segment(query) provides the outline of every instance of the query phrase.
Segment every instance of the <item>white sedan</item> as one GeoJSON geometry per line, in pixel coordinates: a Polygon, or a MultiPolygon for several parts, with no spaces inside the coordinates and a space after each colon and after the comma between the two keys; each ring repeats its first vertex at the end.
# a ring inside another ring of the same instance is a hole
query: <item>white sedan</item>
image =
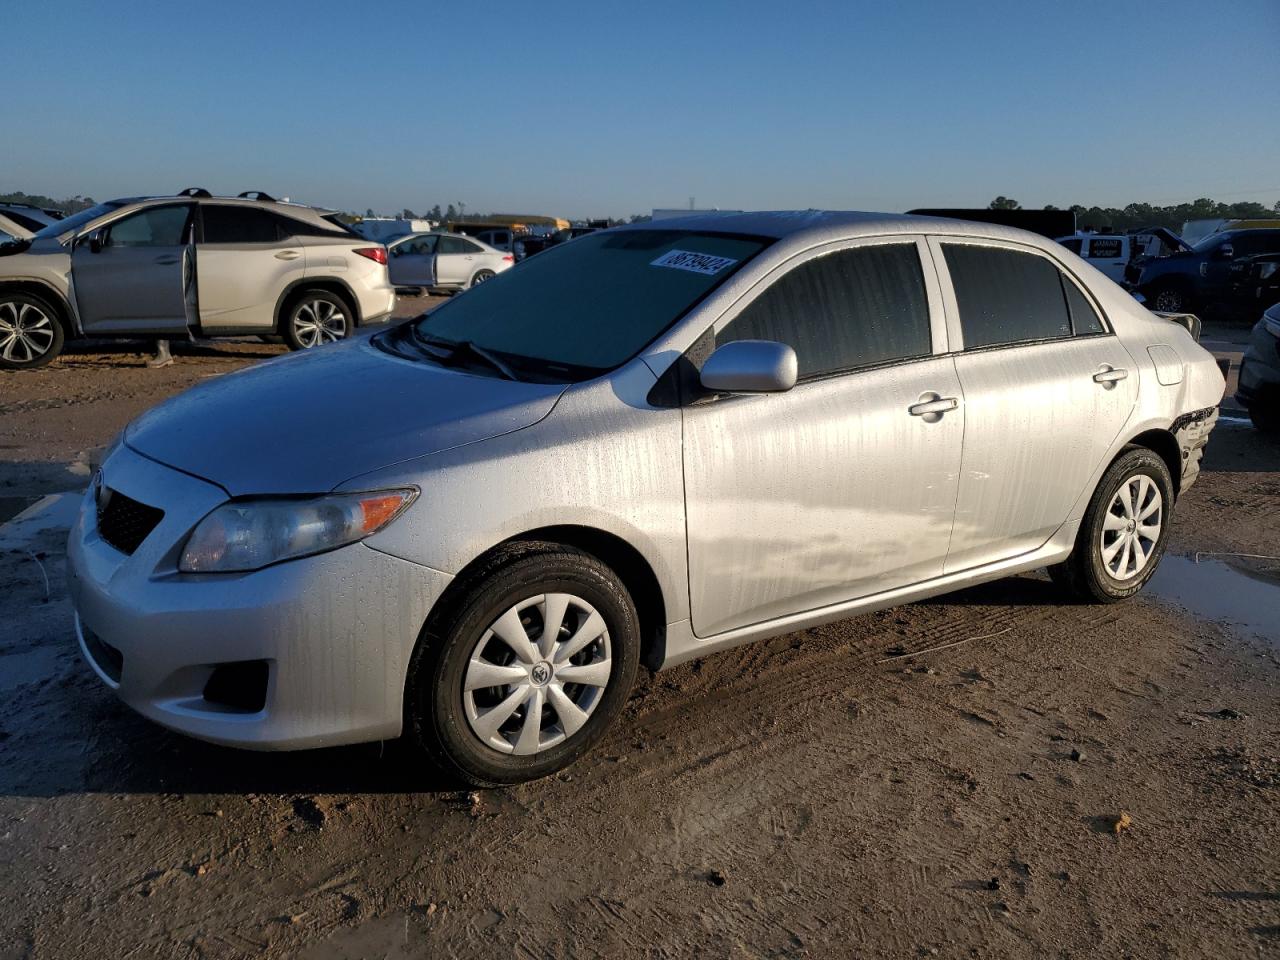
{"type": "Polygon", "coordinates": [[[440,290],[462,290],[477,285],[514,265],[514,256],[463,235],[444,233],[417,233],[398,239],[388,244],[388,264],[391,283],[396,287],[416,287],[440,290]]]}

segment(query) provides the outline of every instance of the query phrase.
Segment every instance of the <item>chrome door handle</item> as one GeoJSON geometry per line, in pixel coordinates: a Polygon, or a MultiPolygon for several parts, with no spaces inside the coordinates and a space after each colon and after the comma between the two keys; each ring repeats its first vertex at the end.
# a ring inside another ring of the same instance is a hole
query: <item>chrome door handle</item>
{"type": "Polygon", "coordinates": [[[927,417],[932,416],[935,422],[944,413],[957,409],[959,402],[957,398],[942,398],[935,394],[927,394],[921,397],[921,401],[908,407],[908,411],[912,416],[927,417]],[[929,396],[933,399],[925,399],[929,396]]]}
{"type": "Polygon", "coordinates": [[[275,258],[282,260],[294,260],[301,256],[299,252],[292,250],[284,250],[275,254],[275,258]]]}
{"type": "Polygon", "coordinates": [[[1128,378],[1128,373],[1127,369],[1121,368],[1115,368],[1105,365],[1103,369],[1093,375],[1094,382],[1102,384],[1109,389],[1113,387],[1118,382],[1128,378]]]}

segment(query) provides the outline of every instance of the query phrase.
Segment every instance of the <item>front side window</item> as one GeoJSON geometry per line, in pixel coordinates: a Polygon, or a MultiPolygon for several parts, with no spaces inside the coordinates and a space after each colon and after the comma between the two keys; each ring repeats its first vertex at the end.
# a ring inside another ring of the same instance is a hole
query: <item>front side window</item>
{"type": "Polygon", "coordinates": [[[173,247],[185,244],[189,209],[188,205],[172,205],[146,208],[111,224],[108,229],[108,245],[114,247],[173,247]]]}
{"type": "Polygon", "coordinates": [[[207,244],[237,244],[274,243],[283,237],[277,217],[268,211],[233,205],[204,205],[202,209],[203,231],[203,241],[207,244]]]}
{"type": "Polygon", "coordinates": [[[1072,327],[1060,272],[1046,257],[1005,248],[945,242],[942,246],[957,301],[965,349],[969,349],[1071,337],[1072,327]]]}
{"type": "Polygon", "coordinates": [[[860,247],[823,255],[801,264],[782,276],[742,311],[716,338],[717,345],[734,340],[757,339],[787,343],[796,351],[800,378],[814,377],[876,364],[926,356],[932,352],[928,303],[919,254],[915,243],[894,243],[860,247]]]}
{"type": "Polygon", "coordinates": [[[638,229],[592,235],[574,243],[552,247],[492,280],[473,288],[405,328],[427,337],[457,342],[464,340],[506,357],[515,368],[540,366],[547,375],[565,379],[586,379],[627,362],[754,257],[771,241],[761,238],[677,230],[638,229]]]}

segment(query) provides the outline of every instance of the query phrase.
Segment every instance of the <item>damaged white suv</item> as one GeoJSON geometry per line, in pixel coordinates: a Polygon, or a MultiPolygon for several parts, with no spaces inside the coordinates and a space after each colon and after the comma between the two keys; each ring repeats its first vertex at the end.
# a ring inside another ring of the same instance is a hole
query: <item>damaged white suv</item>
{"type": "Polygon", "coordinates": [[[36,368],[55,358],[68,338],[222,336],[278,333],[294,350],[342,339],[359,326],[388,318],[394,306],[394,292],[388,280],[386,249],[351,232],[330,213],[252,192],[233,198],[214,197],[206,190],[192,188],[176,196],[108,201],[51,224],[32,237],[0,247],[0,369],[36,368]]]}

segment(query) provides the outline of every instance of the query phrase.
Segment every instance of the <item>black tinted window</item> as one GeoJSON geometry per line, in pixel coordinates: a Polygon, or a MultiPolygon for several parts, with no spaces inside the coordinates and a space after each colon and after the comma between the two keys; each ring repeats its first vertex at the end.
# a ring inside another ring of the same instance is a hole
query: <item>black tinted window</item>
{"type": "Polygon", "coordinates": [[[1077,255],[1081,254],[1082,246],[1082,240],[1078,238],[1069,239],[1062,242],[1062,245],[1077,255]]]}
{"type": "Polygon", "coordinates": [[[281,231],[276,217],[268,211],[240,206],[205,205],[202,209],[204,242],[214,244],[274,243],[281,237],[281,231]]]}
{"type": "Polygon", "coordinates": [[[1078,336],[1106,332],[1098,314],[1086,297],[1072,281],[1060,274],[1060,279],[1065,295],[1074,334],[1078,336]]]}
{"type": "Polygon", "coordinates": [[[927,298],[918,252],[914,243],[869,246],[825,255],[801,264],[777,280],[717,335],[717,343],[748,339],[771,340],[789,344],[797,353],[800,377],[810,377],[883,362],[927,355],[932,351],[927,298]]]}
{"type": "Polygon", "coordinates": [[[1072,328],[1058,268],[1043,256],[1000,248],[946,243],[943,247],[957,301],[966,349],[1072,336],[1072,328]]]}
{"type": "Polygon", "coordinates": [[[480,248],[471,242],[458,237],[446,236],[441,236],[439,240],[438,251],[441,254],[464,254],[477,252],[480,248]]]}

